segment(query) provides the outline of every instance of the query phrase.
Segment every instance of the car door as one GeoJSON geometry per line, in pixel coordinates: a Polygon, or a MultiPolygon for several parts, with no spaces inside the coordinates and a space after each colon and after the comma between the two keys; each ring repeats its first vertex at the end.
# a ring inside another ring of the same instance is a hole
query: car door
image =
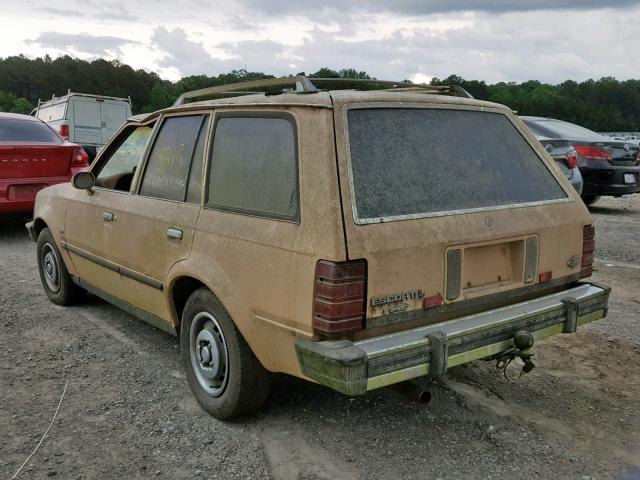
{"type": "Polygon", "coordinates": [[[187,258],[190,252],[195,227],[200,210],[202,169],[209,122],[209,113],[190,113],[181,115],[168,115],[163,118],[150,147],[143,170],[138,178],[137,193],[129,197],[126,203],[120,204],[116,214],[117,234],[111,239],[108,259],[119,266],[125,290],[121,298],[140,310],[169,322],[170,314],[163,292],[168,271],[175,263],[187,258]]]}
{"type": "Polygon", "coordinates": [[[152,133],[153,124],[142,125],[132,124],[123,129],[91,168],[92,173],[96,176],[96,186],[91,190],[73,190],[68,203],[62,247],[68,250],[75,269],[82,281],[111,295],[120,298],[124,288],[118,265],[114,263],[112,255],[114,239],[123,234],[119,222],[120,213],[130,201],[132,194],[130,193],[132,180],[136,170],[142,162],[145,150],[152,133]]]}

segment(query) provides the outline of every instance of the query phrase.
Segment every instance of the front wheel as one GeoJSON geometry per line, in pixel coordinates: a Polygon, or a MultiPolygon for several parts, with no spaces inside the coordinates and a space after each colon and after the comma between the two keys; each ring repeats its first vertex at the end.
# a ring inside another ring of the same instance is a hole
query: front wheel
{"type": "Polygon", "coordinates": [[[73,282],[68,272],[63,260],[52,236],[48,228],[43,228],[38,236],[37,245],[38,266],[40,277],[43,287],[49,299],[54,303],[61,305],[71,305],[78,302],[83,295],[84,291],[73,282]]]}
{"type": "Polygon", "coordinates": [[[206,412],[219,419],[228,419],[253,413],[261,407],[268,395],[270,384],[270,375],[259,362],[236,327],[232,319],[217,298],[207,289],[203,288],[194,292],[189,298],[183,312],[180,335],[181,358],[189,385],[198,402],[206,412]]]}

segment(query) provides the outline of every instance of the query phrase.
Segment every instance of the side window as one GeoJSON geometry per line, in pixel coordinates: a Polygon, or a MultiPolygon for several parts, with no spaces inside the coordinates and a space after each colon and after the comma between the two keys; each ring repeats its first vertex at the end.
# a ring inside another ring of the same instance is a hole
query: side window
{"type": "Polygon", "coordinates": [[[110,147],[111,153],[107,153],[107,157],[105,161],[101,159],[99,165],[95,168],[93,172],[96,177],[96,185],[105,188],[125,191],[129,191],[135,171],[139,165],[152,132],[153,126],[132,127],[122,132],[120,141],[110,147]]]}
{"type": "MultiPolygon", "coordinates": [[[[171,117],[166,118],[162,125],[150,152],[142,180],[140,191],[142,195],[184,202],[192,160],[198,137],[206,116],[201,115],[194,115],[171,117]]],[[[200,170],[202,161],[200,158],[200,170]]]]}
{"type": "Polygon", "coordinates": [[[295,123],[289,115],[260,116],[254,115],[221,115],[216,121],[209,176],[207,204],[214,208],[280,219],[298,221],[299,216],[297,150],[295,123]]]}

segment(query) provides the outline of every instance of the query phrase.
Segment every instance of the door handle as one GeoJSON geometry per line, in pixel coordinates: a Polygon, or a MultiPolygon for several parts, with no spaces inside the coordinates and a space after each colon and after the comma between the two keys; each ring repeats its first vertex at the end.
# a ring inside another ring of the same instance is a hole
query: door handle
{"type": "Polygon", "coordinates": [[[181,240],[183,237],[183,231],[179,229],[173,228],[168,228],[166,233],[168,238],[170,239],[181,240]]]}
{"type": "Polygon", "coordinates": [[[102,217],[103,221],[108,222],[110,222],[114,220],[114,216],[113,213],[109,212],[103,212],[102,217]]]}

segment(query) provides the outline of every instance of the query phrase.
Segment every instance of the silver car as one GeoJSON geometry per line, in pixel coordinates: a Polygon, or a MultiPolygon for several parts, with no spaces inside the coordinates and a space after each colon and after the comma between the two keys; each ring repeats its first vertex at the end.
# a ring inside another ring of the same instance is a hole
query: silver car
{"type": "Polygon", "coordinates": [[[578,193],[581,194],[583,189],[583,178],[577,166],[577,154],[569,140],[548,138],[534,133],[537,138],[553,158],[578,193]]]}

